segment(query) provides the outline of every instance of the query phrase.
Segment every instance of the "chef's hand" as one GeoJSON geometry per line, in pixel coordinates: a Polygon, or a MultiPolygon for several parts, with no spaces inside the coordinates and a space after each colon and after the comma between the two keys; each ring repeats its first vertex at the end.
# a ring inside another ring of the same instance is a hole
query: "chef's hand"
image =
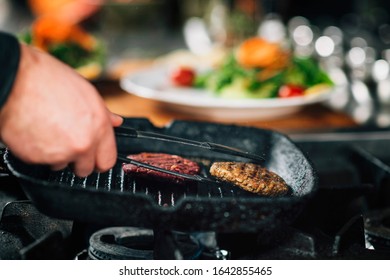
{"type": "Polygon", "coordinates": [[[97,91],[93,86],[71,68],[43,52],[22,44],[21,49],[21,59],[16,79],[8,99],[0,113],[0,133],[1,139],[17,157],[28,163],[50,165],[53,170],[59,170],[71,164],[76,175],[83,177],[89,175],[94,169],[103,172],[109,170],[116,162],[117,153],[113,127],[118,126],[123,122],[122,118],[109,112],[97,91]]]}

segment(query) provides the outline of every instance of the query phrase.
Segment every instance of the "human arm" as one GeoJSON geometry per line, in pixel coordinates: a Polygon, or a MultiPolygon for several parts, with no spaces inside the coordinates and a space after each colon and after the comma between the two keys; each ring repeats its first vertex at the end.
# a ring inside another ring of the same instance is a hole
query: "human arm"
{"type": "Polygon", "coordinates": [[[14,154],[27,163],[50,165],[55,171],[71,165],[76,175],[83,177],[88,175],[95,169],[99,171],[107,171],[115,164],[117,153],[113,127],[122,124],[122,118],[109,112],[95,88],[71,68],[46,53],[25,45],[21,45],[19,66],[14,83],[7,99],[0,111],[0,138],[10,149],[14,154]]]}

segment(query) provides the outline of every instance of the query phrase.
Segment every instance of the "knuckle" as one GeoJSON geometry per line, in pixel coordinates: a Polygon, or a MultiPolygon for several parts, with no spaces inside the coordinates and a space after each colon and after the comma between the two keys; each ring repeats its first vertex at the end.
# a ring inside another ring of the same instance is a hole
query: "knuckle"
{"type": "Polygon", "coordinates": [[[74,140],[73,145],[72,145],[74,153],[77,155],[84,154],[88,152],[92,147],[92,141],[90,138],[86,137],[82,137],[74,140]]]}

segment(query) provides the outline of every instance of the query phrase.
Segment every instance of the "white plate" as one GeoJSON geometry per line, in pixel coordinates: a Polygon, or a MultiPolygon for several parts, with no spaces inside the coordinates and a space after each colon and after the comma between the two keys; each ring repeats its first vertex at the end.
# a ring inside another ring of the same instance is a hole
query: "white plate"
{"type": "Polygon", "coordinates": [[[122,78],[120,82],[122,89],[134,95],[158,101],[168,108],[185,113],[217,119],[230,120],[260,120],[265,119],[280,118],[298,111],[305,105],[326,101],[330,97],[331,91],[326,91],[301,97],[261,99],[229,99],[216,97],[204,90],[181,87],[176,87],[171,84],[169,76],[170,72],[167,67],[160,66],[130,74],[122,78]]]}

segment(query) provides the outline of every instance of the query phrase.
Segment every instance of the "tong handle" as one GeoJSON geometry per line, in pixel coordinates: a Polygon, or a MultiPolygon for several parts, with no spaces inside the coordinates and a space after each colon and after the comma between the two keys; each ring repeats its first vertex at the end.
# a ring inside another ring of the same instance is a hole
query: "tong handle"
{"type": "Polygon", "coordinates": [[[139,131],[133,128],[124,126],[119,127],[115,128],[115,135],[120,136],[135,138],[153,139],[158,140],[176,143],[193,146],[204,149],[210,150],[216,152],[242,157],[257,161],[264,161],[264,158],[258,155],[245,151],[235,148],[223,145],[210,142],[202,142],[173,136],[151,132],[139,131]]]}

